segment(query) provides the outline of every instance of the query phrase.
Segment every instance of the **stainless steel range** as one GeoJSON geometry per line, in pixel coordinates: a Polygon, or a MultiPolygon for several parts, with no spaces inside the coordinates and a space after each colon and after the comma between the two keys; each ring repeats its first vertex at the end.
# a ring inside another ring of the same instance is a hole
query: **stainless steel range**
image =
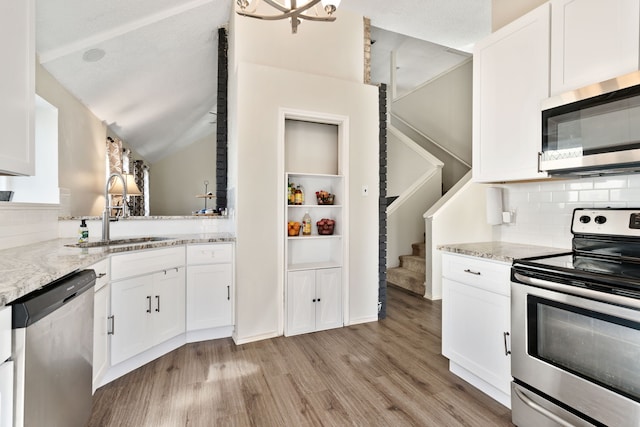
{"type": "Polygon", "coordinates": [[[640,426],[640,209],[575,209],[571,229],[573,235],[572,252],[558,255],[516,260],[512,268],[511,302],[512,308],[512,422],[520,427],[569,426],[640,426]]]}

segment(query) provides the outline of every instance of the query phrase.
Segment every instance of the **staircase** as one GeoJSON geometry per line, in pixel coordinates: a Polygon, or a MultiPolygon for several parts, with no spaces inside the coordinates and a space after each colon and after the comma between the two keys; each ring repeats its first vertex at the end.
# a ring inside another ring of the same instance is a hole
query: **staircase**
{"type": "Polygon", "coordinates": [[[412,254],[399,256],[401,266],[387,269],[387,284],[404,289],[421,297],[425,295],[426,264],[425,255],[425,243],[412,243],[412,254]]]}

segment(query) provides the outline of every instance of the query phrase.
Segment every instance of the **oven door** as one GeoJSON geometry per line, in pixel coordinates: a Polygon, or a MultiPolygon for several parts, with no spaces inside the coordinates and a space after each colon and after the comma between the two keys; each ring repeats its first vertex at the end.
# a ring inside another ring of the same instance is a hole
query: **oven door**
{"type": "MultiPolygon", "coordinates": [[[[512,310],[512,375],[516,383],[524,386],[532,393],[542,397],[568,412],[594,424],[600,423],[611,426],[638,426],[640,418],[640,300],[594,291],[584,288],[529,277],[514,273],[511,292],[512,310]]],[[[514,393],[511,400],[518,399],[519,394],[514,393]]],[[[515,420],[519,414],[513,413],[515,420]]]]}

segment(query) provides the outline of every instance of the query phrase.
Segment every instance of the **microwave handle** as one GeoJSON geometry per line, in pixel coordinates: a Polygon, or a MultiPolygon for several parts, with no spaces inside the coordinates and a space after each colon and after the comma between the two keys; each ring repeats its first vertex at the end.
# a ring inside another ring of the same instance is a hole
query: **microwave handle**
{"type": "Polygon", "coordinates": [[[567,294],[578,296],[608,303],[630,307],[636,309],[640,309],[640,300],[607,293],[594,291],[589,289],[567,285],[546,280],[525,276],[519,273],[514,273],[514,278],[521,283],[567,294]]]}
{"type": "Polygon", "coordinates": [[[544,172],[541,170],[541,162],[542,152],[538,152],[537,159],[537,169],[539,173],[540,173],[544,172]]]}

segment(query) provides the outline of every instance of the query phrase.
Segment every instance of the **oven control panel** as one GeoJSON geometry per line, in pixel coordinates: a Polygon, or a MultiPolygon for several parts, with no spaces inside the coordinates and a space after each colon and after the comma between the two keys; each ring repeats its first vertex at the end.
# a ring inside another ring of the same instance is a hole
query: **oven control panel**
{"type": "Polygon", "coordinates": [[[640,237],[640,208],[636,209],[624,208],[611,208],[607,209],[574,209],[571,230],[573,234],[619,235],[620,236],[635,236],[640,237]]]}

